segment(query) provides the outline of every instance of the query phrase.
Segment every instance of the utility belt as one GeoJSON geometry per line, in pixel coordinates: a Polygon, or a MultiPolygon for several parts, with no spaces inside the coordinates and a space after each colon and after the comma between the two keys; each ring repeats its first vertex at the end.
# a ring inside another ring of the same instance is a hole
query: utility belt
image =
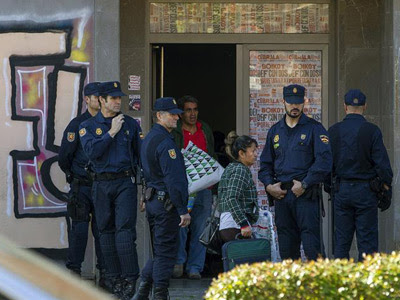
{"type": "Polygon", "coordinates": [[[153,200],[154,195],[156,199],[162,203],[163,203],[165,209],[169,212],[173,207],[173,205],[168,193],[163,191],[156,190],[155,188],[151,187],[147,187],[145,191],[145,202],[153,200]]]}
{"type": "Polygon", "coordinates": [[[73,175],[73,179],[72,182],[74,185],[87,186],[92,186],[93,180],[89,178],[84,177],[76,175],[73,175]]]}
{"type": "Polygon", "coordinates": [[[94,181],[108,181],[123,178],[127,177],[131,177],[134,184],[135,179],[135,175],[132,170],[127,170],[125,171],[124,171],[116,173],[111,172],[99,173],[95,173],[94,176],[94,181]]]}
{"type": "Polygon", "coordinates": [[[370,181],[374,179],[366,179],[350,178],[338,178],[337,181],[338,183],[342,182],[349,183],[361,183],[372,182],[370,181]]]}

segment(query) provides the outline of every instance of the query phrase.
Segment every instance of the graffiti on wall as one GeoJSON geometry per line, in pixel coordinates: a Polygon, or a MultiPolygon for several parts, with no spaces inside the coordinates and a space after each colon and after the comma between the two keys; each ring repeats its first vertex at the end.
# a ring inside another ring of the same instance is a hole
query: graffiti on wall
{"type": "Polygon", "coordinates": [[[84,109],[82,94],[83,86],[90,81],[93,71],[93,19],[91,10],[84,10],[75,14],[69,13],[71,17],[64,20],[51,20],[47,22],[0,22],[0,43],[5,46],[0,49],[3,66],[3,77],[0,81],[0,90],[6,105],[0,108],[0,119],[6,120],[0,127],[4,126],[7,134],[7,142],[0,146],[0,151],[9,154],[7,182],[8,190],[7,194],[8,206],[12,205],[15,217],[19,218],[32,217],[56,217],[65,215],[64,195],[68,189],[62,171],[58,168],[57,157],[63,131],[71,119],[82,113],[84,109]]]}

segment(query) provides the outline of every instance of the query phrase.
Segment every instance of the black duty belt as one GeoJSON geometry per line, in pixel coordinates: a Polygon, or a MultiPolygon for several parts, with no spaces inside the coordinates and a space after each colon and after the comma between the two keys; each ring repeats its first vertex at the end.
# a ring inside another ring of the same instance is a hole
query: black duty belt
{"type": "Polygon", "coordinates": [[[79,185],[84,186],[92,186],[93,181],[91,179],[75,175],[73,177],[73,182],[77,182],[79,185]]]}
{"type": "Polygon", "coordinates": [[[134,176],[133,175],[133,173],[131,170],[128,170],[124,171],[116,173],[96,173],[94,176],[94,180],[97,181],[107,181],[121,178],[134,176]]]}
{"type": "Polygon", "coordinates": [[[281,182],[281,189],[284,190],[290,190],[293,186],[294,185],[293,181],[290,181],[286,182],[281,182]]]}
{"type": "Polygon", "coordinates": [[[363,183],[371,181],[371,179],[366,179],[350,178],[340,178],[339,181],[340,182],[357,183],[363,183]]]}

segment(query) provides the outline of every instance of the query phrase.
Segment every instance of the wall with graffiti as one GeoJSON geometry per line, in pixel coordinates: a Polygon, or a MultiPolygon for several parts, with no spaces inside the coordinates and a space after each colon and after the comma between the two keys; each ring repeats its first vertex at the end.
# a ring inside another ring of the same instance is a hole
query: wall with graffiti
{"type": "Polygon", "coordinates": [[[0,61],[1,65],[0,86],[0,188],[0,234],[6,235],[25,247],[62,248],[67,246],[65,218],[65,205],[63,195],[69,188],[57,163],[57,155],[63,132],[69,121],[84,110],[82,95],[83,86],[93,78],[94,34],[93,1],[82,1],[80,6],[72,10],[63,11],[57,8],[55,12],[44,15],[25,11],[7,16],[4,9],[0,16],[0,61]]]}

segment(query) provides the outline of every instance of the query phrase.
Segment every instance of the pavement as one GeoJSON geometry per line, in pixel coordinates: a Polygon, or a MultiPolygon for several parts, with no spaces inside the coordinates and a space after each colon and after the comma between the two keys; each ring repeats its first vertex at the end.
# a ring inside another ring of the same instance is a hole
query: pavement
{"type": "Polygon", "coordinates": [[[192,299],[195,300],[203,299],[206,292],[211,283],[212,278],[203,278],[199,280],[195,280],[183,278],[181,279],[171,279],[170,282],[169,292],[171,300],[188,300],[192,299]]]}

